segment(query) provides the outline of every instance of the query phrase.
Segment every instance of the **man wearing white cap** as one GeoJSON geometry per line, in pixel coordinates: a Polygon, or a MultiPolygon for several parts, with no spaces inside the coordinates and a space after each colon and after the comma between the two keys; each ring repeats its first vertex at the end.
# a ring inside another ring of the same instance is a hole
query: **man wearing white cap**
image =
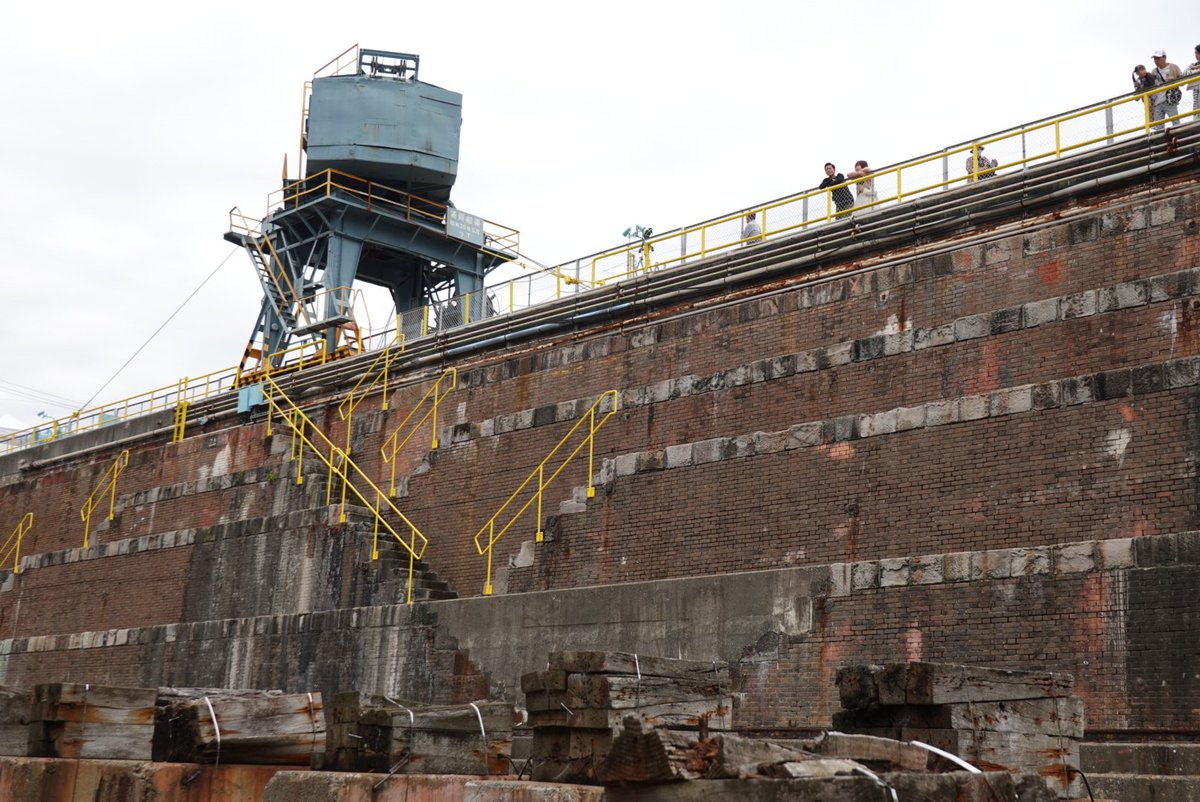
{"type": "MultiPolygon", "coordinates": [[[[1182,90],[1176,86],[1152,95],[1151,122],[1177,116],[1179,103],[1182,97],[1182,90]]],[[[1180,68],[1175,64],[1167,62],[1166,54],[1163,50],[1154,51],[1155,74],[1161,83],[1168,83],[1179,79],[1183,76],[1180,68]]],[[[1181,122],[1177,119],[1172,121],[1172,125],[1177,125],[1181,122]]],[[[1154,126],[1161,131],[1162,125],[1154,126]]]]}

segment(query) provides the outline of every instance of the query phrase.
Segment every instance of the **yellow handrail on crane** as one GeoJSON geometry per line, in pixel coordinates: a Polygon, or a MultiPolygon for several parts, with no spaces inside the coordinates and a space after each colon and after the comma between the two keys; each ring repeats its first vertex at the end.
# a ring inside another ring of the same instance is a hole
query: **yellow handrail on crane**
{"type": "Polygon", "coordinates": [[[92,513],[96,507],[98,498],[107,492],[110,500],[108,520],[113,520],[115,516],[115,493],[117,481],[124,468],[128,465],[129,457],[129,450],[123,450],[104,473],[96,487],[81,508],[80,512],[85,528],[83,548],[89,548],[90,522],[92,513]]]}
{"type": "Polygon", "coordinates": [[[0,565],[6,562],[11,554],[13,558],[13,574],[20,573],[19,561],[21,540],[32,526],[34,519],[34,512],[28,512],[22,519],[0,548],[0,565]]]}
{"type": "Polygon", "coordinates": [[[545,490],[580,451],[586,445],[588,450],[587,497],[592,499],[596,491],[593,484],[594,440],[597,431],[619,408],[619,394],[617,390],[607,390],[600,396],[556,445],[473,537],[479,555],[487,557],[487,576],[483,595],[492,595],[492,571],[494,546],[508,530],[527,510],[536,501],[537,506],[536,541],[542,543],[544,535],[542,527],[542,498],[545,490]],[[547,478],[545,474],[547,464],[586,421],[588,425],[588,433],[562,461],[547,478]],[[496,530],[497,520],[518,498],[536,477],[537,487],[501,528],[496,530]],[[487,535],[486,546],[480,541],[486,531],[487,535]]]}
{"type": "MultiPolygon", "coordinates": [[[[407,603],[412,602],[412,581],[415,561],[421,559],[429,541],[413,522],[398,509],[349,456],[346,451],[334,444],[298,406],[294,403],[271,377],[263,376],[264,397],[268,405],[267,434],[271,435],[271,425],[274,414],[278,414],[290,427],[293,435],[292,459],[300,460],[306,445],[329,469],[330,482],[327,488],[327,501],[334,476],[339,478],[344,486],[365,506],[372,510],[374,521],[372,560],[379,559],[378,540],[381,527],[405,548],[409,555],[407,603]],[[405,541],[380,512],[383,505],[408,527],[411,535],[410,541],[405,541]],[[360,482],[374,494],[374,501],[370,501],[352,480],[360,482]]],[[[340,522],[346,522],[345,506],[343,501],[340,522]]]]}
{"type": "Polygon", "coordinates": [[[380,451],[383,462],[391,465],[389,496],[394,497],[396,492],[395,481],[396,457],[399,452],[420,427],[432,416],[432,428],[431,449],[437,449],[439,445],[437,422],[437,413],[441,402],[448,393],[456,388],[457,380],[457,372],[455,368],[450,368],[443,372],[381,446],[380,451]],[[420,419],[416,421],[403,439],[399,440],[399,436],[419,409],[429,401],[429,408],[420,419]],[[442,389],[442,383],[448,379],[450,385],[442,389]]]}

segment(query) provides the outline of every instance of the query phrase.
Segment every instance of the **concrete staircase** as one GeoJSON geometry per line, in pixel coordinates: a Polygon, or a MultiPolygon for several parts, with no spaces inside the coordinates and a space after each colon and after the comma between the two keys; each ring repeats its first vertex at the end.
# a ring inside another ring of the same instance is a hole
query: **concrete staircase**
{"type": "MultiPolygon", "coordinates": [[[[379,559],[365,563],[364,570],[369,573],[372,586],[371,597],[359,600],[364,604],[378,604],[401,603],[406,602],[409,565],[409,552],[389,534],[381,532],[378,541],[379,559]]],[[[416,560],[413,565],[413,581],[412,602],[457,599],[459,595],[422,560],[416,560]]],[[[373,513],[368,508],[348,505],[346,511],[348,522],[368,537],[373,527],[373,513]]]]}
{"type": "Polygon", "coordinates": [[[1127,802],[1200,802],[1200,743],[1093,743],[1081,743],[1080,761],[1095,798],[1127,802]]]}

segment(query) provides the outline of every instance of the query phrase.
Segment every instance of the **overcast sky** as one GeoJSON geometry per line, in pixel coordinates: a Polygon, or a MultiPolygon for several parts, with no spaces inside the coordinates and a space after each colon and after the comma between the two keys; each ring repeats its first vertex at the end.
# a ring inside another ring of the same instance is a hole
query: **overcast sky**
{"type": "Polygon", "coordinates": [[[637,222],[663,231],[815,186],[827,159],[847,170],[859,157],[881,166],[1128,91],[1130,68],[1161,47],[1185,69],[1200,38],[1200,4],[1187,0],[964,4],[960,2],[624,2],[572,4],[529,2],[356,3],[270,2],[108,3],[12,3],[0,32],[0,147],[5,168],[0,193],[4,309],[0,319],[0,417],[32,426],[40,410],[57,417],[88,401],[224,259],[229,259],[141,355],[95,398],[93,405],[236,364],[251,332],[261,294],[247,257],[222,240],[232,205],[259,217],[279,180],[284,153],[295,165],[302,85],[317,68],[352,45],[420,54],[422,80],[464,94],[457,207],[518,229],[525,254],[552,265],[621,243],[623,229],[637,222]]]}

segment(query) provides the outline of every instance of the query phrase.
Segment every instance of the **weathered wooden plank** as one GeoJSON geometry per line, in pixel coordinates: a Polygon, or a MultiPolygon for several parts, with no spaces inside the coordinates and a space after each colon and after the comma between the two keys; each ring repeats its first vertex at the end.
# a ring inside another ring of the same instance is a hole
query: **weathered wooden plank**
{"type": "Polygon", "coordinates": [[[1069,696],[1073,686],[1073,677],[1069,673],[1042,671],[1019,671],[975,666],[921,662],[888,664],[877,676],[880,704],[942,704],[964,702],[997,701],[1069,696]]]}
{"type": "Polygon", "coordinates": [[[548,666],[549,670],[562,670],[569,673],[617,674],[672,677],[707,677],[715,681],[728,683],[728,664],[719,660],[698,661],[659,657],[620,652],[564,651],[549,654],[548,666]]]}
{"type": "Polygon", "coordinates": [[[888,705],[869,710],[839,711],[833,715],[833,728],[847,732],[857,732],[864,729],[906,727],[936,729],[984,730],[1062,735],[1079,739],[1083,737],[1085,722],[1083,701],[1078,697],[1052,697],[1052,698],[935,705],[888,705]]]}
{"type": "Polygon", "coordinates": [[[534,731],[531,747],[531,756],[538,760],[552,758],[569,760],[586,759],[603,760],[611,748],[614,736],[610,730],[586,730],[567,728],[540,728],[534,731]]]}
{"type": "Polygon", "coordinates": [[[71,683],[49,683],[35,686],[33,698],[34,703],[65,704],[73,703],[86,704],[91,707],[123,709],[153,707],[157,696],[157,688],[139,688],[71,683]]]}
{"type": "Polygon", "coordinates": [[[643,729],[639,721],[634,719],[625,722],[621,732],[610,744],[608,750],[596,772],[598,779],[605,783],[655,783],[675,780],[680,777],[668,757],[667,750],[659,731],[654,729],[643,729]]]}
{"type": "Polygon", "coordinates": [[[0,755],[11,756],[24,756],[28,754],[29,734],[29,724],[0,724],[0,755]]]}
{"type": "Polygon", "coordinates": [[[48,722],[36,721],[29,725],[28,738],[30,756],[41,757],[146,760],[151,759],[151,742],[154,728],[149,725],[129,724],[92,725],[73,722],[48,722]]]}
{"type": "Polygon", "coordinates": [[[880,703],[877,677],[884,670],[882,665],[867,664],[840,667],[837,672],[835,682],[838,688],[841,705],[846,710],[862,710],[874,708],[880,703]]]}
{"type": "Polygon", "coordinates": [[[206,762],[218,759],[224,762],[295,765],[306,765],[314,753],[325,751],[325,727],[320,693],[306,694],[234,695],[215,698],[186,699],[170,703],[163,708],[158,719],[159,733],[155,738],[156,754],[161,759],[189,762],[206,762]]]}
{"type": "Polygon", "coordinates": [[[572,727],[588,729],[611,729],[621,724],[624,716],[630,714],[638,715],[647,725],[675,729],[698,729],[703,725],[714,731],[732,730],[732,699],[726,696],[718,699],[660,704],[629,710],[596,709],[529,711],[529,724],[535,728],[547,726],[556,727],[572,727]]]}
{"type": "Polygon", "coordinates": [[[132,724],[153,725],[155,714],[155,706],[129,708],[101,707],[79,702],[67,702],[61,703],[37,702],[32,705],[31,720],[84,722],[98,724],[132,724]]]}
{"type": "Polygon", "coordinates": [[[728,683],[714,680],[706,677],[672,677],[644,676],[640,679],[624,675],[602,674],[568,674],[566,683],[565,702],[568,707],[587,707],[621,709],[675,702],[696,701],[719,698],[728,694],[728,683]]]}
{"type": "Polygon", "coordinates": [[[0,687],[0,725],[27,725],[31,719],[32,700],[33,696],[30,690],[11,687],[0,687]]]}
{"type": "Polygon", "coordinates": [[[813,741],[811,751],[822,756],[852,760],[866,765],[874,770],[893,771],[922,771],[926,770],[929,753],[925,750],[893,739],[862,735],[828,732],[813,741]]]}
{"type": "Polygon", "coordinates": [[[1011,732],[948,730],[901,728],[900,738],[906,741],[917,740],[950,752],[986,771],[1024,771],[1039,774],[1058,792],[1066,792],[1071,784],[1064,777],[1064,763],[1068,766],[1079,766],[1079,742],[1073,739],[1047,735],[1011,732]]]}
{"type": "Polygon", "coordinates": [[[449,734],[426,731],[416,731],[408,748],[409,761],[403,768],[404,773],[486,775],[505,775],[510,774],[511,736],[500,737],[494,736],[488,738],[486,744],[477,732],[473,737],[465,734],[449,734]]]}
{"type": "Polygon", "coordinates": [[[522,675],[521,682],[522,692],[554,690],[561,691],[566,689],[566,672],[560,669],[527,673],[522,675]]]}

